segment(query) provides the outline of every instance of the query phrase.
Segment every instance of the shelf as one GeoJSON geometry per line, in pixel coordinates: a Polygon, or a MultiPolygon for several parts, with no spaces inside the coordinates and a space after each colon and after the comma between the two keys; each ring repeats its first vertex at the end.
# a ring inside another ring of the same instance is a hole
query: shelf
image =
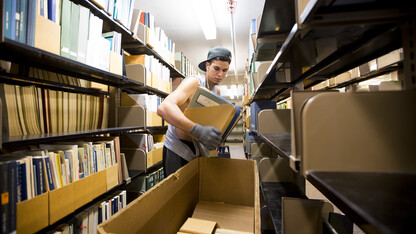
{"type": "Polygon", "coordinates": [[[4,137],[2,146],[5,148],[9,147],[26,145],[46,143],[49,142],[62,141],[66,140],[77,139],[85,137],[89,137],[104,134],[108,134],[117,133],[135,130],[139,129],[143,129],[143,127],[116,127],[118,128],[113,128],[90,130],[67,132],[56,133],[42,134],[30,135],[14,136],[4,137]]]}
{"type": "Polygon", "coordinates": [[[123,77],[79,62],[74,60],[63,57],[40,49],[5,38],[4,42],[0,43],[0,49],[2,52],[0,55],[0,59],[18,63],[30,64],[31,66],[41,68],[50,71],[60,73],[92,81],[106,84],[114,86],[117,86],[123,83],[123,77]]]}
{"type": "Polygon", "coordinates": [[[397,7],[396,3],[375,0],[370,3],[358,4],[357,1],[347,0],[330,1],[331,5],[328,5],[328,1],[316,0],[311,0],[305,11],[304,24],[294,24],[285,42],[275,56],[271,65],[262,79],[262,83],[256,88],[252,100],[267,99],[282,99],[286,97],[287,90],[299,83],[303,82],[305,87],[309,87],[319,82],[335,76],[401,47],[402,43],[400,24],[412,14],[406,4],[397,7]],[[334,51],[328,55],[318,55],[316,42],[322,39],[335,41],[337,46],[334,51]],[[287,82],[277,82],[275,72],[284,69],[291,69],[291,80],[287,82]]]}
{"type": "Polygon", "coordinates": [[[373,0],[369,1],[343,0],[326,1],[322,0],[310,0],[303,13],[299,17],[299,22],[302,26],[308,28],[335,25],[381,23],[396,21],[399,18],[407,17],[411,13],[411,9],[415,7],[410,2],[402,0],[396,1],[373,0]]]}
{"type": "Polygon", "coordinates": [[[47,80],[24,76],[5,73],[0,72],[0,82],[4,83],[23,86],[28,85],[35,85],[38,87],[69,92],[83,93],[90,94],[96,94],[109,95],[109,93],[98,89],[90,88],[86,88],[73,85],[56,82],[47,80]]]}
{"type": "Polygon", "coordinates": [[[415,213],[416,207],[415,196],[416,198],[416,174],[381,173],[371,172],[307,172],[307,179],[317,188],[355,223],[368,233],[415,233],[416,229],[415,225],[416,217],[415,213]]]}
{"type": "Polygon", "coordinates": [[[156,58],[164,65],[169,68],[170,72],[170,77],[175,78],[182,78],[186,77],[172,65],[164,60],[162,56],[160,56],[158,52],[152,49],[147,46],[142,42],[136,39],[134,40],[136,41],[125,42],[127,43],[123,42],[122,47],[124,50],[133,55],[143,54],[152,55],[156,58]]]}
{"type": "Polygon", "coordinates": [[[276,233],[282,233],[282,227],[281,229],[282,224],[281,219],[282,221],[282,209],[281,202],[283,197],[308,198],[304,194],[295,183],[285,182],[261,182],[261,186],[262,192],[264,196],[265,202],[268,208],[276,233]]]}
{"type": "Polygon", "coordinates": [[[258,134],[256,131],[256,134],[260,136],[263,140],[282,156],[289,158],[291,154],[291,133],[270,133],[258,134]]]}
{"type": "Polygon", "coordinates": [[[123,90],[124,91],[128,93],[138,93],[136,92],[146,93],[155,94],[161,97],[165,97],[169,94],[160,90],[146,85],[142,83],[128,78],[124,78],[125,81],[129,83],[120,86],[123,90]]]}

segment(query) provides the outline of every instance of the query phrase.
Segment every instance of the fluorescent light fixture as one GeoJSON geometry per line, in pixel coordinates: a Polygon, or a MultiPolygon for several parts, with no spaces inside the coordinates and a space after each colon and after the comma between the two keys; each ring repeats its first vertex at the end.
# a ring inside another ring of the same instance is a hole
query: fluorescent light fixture
{"type": "Polygon", "coordinates": [[[193,9],[197,17],[206,39],[207,40],[211,40],[216,39],[216,27],[215,22],[212,11],[210,1],[208,0],[190,0],[193,9]]]}

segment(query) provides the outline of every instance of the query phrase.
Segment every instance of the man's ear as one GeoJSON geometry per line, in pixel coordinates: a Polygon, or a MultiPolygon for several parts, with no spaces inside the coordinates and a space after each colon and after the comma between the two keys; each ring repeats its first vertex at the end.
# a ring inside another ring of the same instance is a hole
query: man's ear
{"type": "Polygon", "coordinates": [[[205,67],[206,65],[206,69],[207,71],[210,64],[210,62],[206,61],[205,67]]]}

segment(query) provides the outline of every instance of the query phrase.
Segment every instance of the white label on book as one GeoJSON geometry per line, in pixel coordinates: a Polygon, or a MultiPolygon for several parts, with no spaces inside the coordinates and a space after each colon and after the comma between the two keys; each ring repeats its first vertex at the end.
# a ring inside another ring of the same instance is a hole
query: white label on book
{"type": "Polygon", "coordinates": [[[197,103],[201,104],[203,106],[218,106],[219,104],[211,99],[203,95],[199,95],[197,99],[197,103]]]}

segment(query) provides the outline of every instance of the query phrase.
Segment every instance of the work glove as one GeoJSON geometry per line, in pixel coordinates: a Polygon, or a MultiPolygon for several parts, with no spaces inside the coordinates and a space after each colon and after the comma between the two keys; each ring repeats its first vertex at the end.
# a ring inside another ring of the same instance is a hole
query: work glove
{"type": "Polygon", "coordinates": [[[198,141],[210,150],[214,150],[221,142],[221,136],[222,132],[214,127],[210,126],[202,126],[198,124],[195,124],[193,128],[191,129],[190,134],[195,137],[196,137],[198,141]]]}

